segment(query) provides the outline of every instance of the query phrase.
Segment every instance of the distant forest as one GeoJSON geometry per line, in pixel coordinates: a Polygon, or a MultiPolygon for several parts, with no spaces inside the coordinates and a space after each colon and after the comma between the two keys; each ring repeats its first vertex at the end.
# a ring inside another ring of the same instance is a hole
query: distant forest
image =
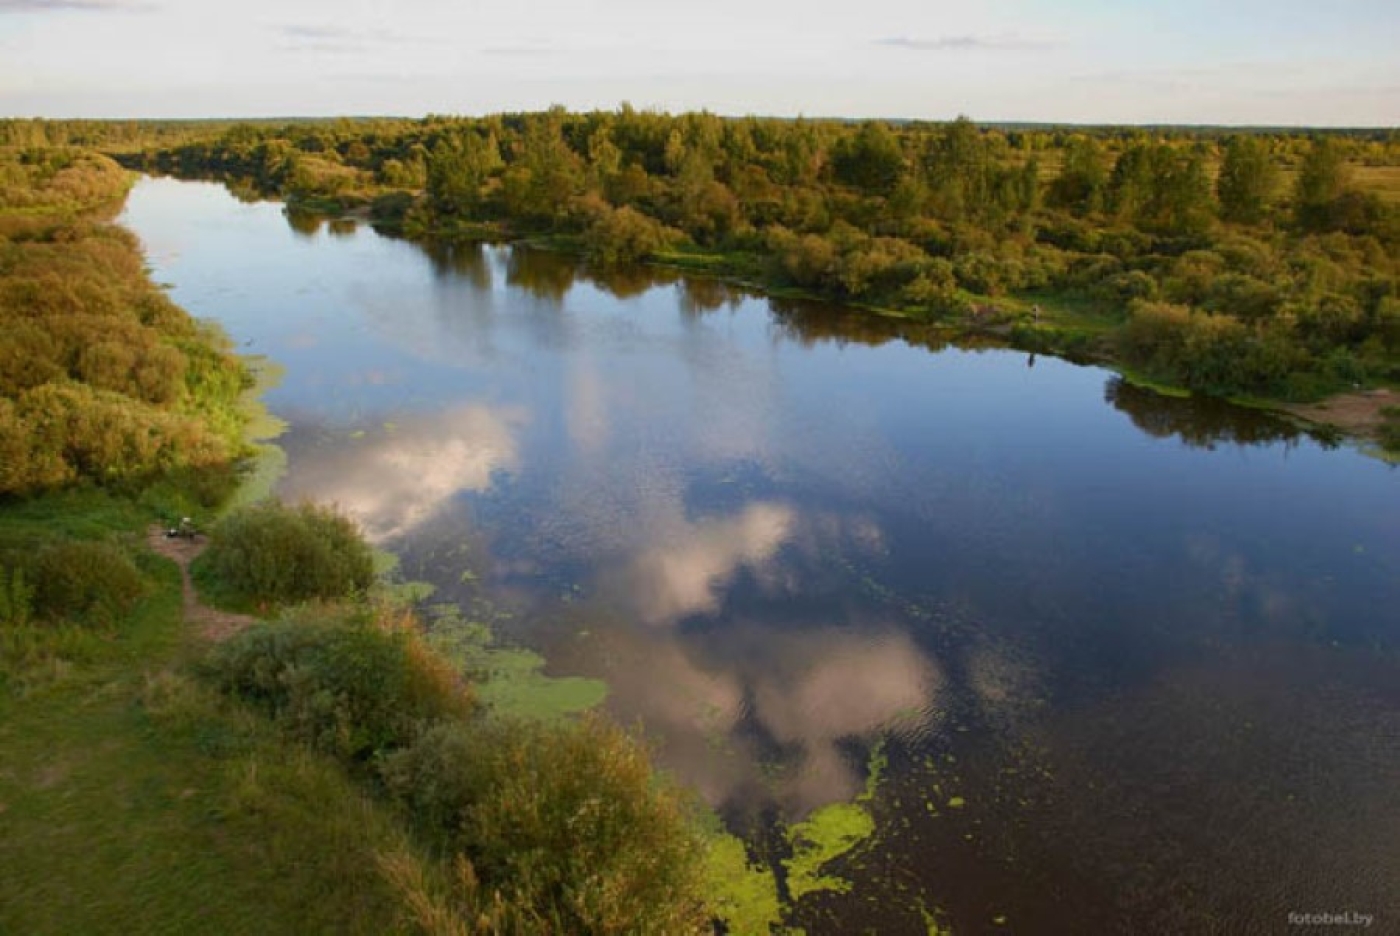
{"type": "Polygon", "coordinates": [[[563,111],[456,118],[225,122],[0,121],[0,145],[99,147],[134,169],[222,179],[247,195],[285,197],[293,210],[365,211],[384,229],[414,237],[531,238],[584,253],[597,264],[661,262],[753,283],[778,294],[811,295],[927,322],[998,334],[1025,348],[1111,358],[1142,377],[1211,394],[1309,400],[1345,388],[1400,379],[1400,131],[1235,130],[1208,128],[981,126],[966,118],[944,123],[745,118],[638,111],[626,106],[616,111],[575,114],[563,111]]]}

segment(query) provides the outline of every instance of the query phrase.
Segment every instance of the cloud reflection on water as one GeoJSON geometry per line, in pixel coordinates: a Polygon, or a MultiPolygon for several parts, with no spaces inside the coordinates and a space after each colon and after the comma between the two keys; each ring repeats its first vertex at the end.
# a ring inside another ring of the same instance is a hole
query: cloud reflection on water
{"type": "Polygon", "coordinates": [[[306,498],[335,503],[362,524],[371,541],[381,541],[404,535],[433,516],[459,492],[486,490],[497,473],[515,471],[519,467],[518,433],[526,418],[523,409],[496,408],[474,403],[455,406],[439,413],[412,416],[361,435],[347,433],[297,454],[281,492],[288,499],[306,498]]]}
{"type": "Polygon", "coordinates": [[[776,801],[787,815],[799,816],[828,803],[848,799],[859,791],[864,781],[862,765],[851,758],[844,746],[851,742],[873,743],[882,731],[922,722],[938,704],[944,680],[941,669],[898,628],[873,622],[870,626],[819,626],[786,633],[755,625],[700,643],[672,631],[618,629],[607,636],[611,709],[622,715],[646,712],[648,731],[660,740],[663,763],[682,774],[713,806],[749,806],[776,801]]]}
{"type": "Polygon", "coordinates": [[[724,589],[742,567],[760,565],[769,560],[792,535],[796,518],[793,509],[777,502],[753,502],[737,515],[720,519],[706,518],[694,521],[676,517],[653,530],[657,544],[632,560],[622,574],[623,583],[641,619],[652,624],[668,623],[690,615],[712,612],[719,608],[724,589]]]}

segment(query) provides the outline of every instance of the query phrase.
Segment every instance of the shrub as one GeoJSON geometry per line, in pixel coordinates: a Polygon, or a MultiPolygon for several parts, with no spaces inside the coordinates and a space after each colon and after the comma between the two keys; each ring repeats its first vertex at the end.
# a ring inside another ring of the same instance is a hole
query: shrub
{"type": "Polygon", "coordinates": [[[446,718],[465,716],[473,703],[451,667],[428,650],[411,629],[387,627],[368,620],[332,616],[320,620],[291,620],[248,629],[217,648],[207,664],[207,673],[223,691],[240,697],[267,712],[294,738],[354,765],[411,743],[427,725],[446,718]]]}
{"type": "Polygon", "coordinates": [[[1139,299],[1154,299],[1158,292],[1158,284],[1152,276],[1142,270],[1129,270],[1109,276],[1099,283],[1091,287],[1090,291],[1094,296],[1118,302],[1128,302],[1139,299]]]}
{"type": "Polygon", "coordinates": [[[39,552],[34,564],[33,607],[37,616],[52,622],[66,621],[93,626],[112,626],[128,612],[146,590],[145,580],[125,551],[112,543],[97,541],[64,541],[47,546],[39,552]]]}
{"type": "Polygon", "coordinates": [[[638,262],[649,258],[680,239],[679,232],[628,206],[612,209],[606,207],[589,228],[585,237],[591,260],[606,266],[638,262]]]}
{"type": "Polygon", "coordinates": [[[702,890],[704,849],[687,800],[677,788],[657,781],[644,750],[617,727],[599,718],[588,718],[578,723],[552,724],[491,719],[436,727],[413,746],[387,759],[384,770],[387,785],[431,837],[461,856],[468,871],[457,885],[467,913],[488,894],[533,911],[536,919],[524,930],[539,933],[694,933],[708,930],[702,890]]]}
{"type": "Polygon", "coordinates": [[[368,587],[373,578],[373,555],[353,522],[329,508],[307,503],[292,508],[272,500],[236,513],[214,527],[205,562],[207,570],[240,598],[253,602],[274,604],[343,597],[368,587]]]}

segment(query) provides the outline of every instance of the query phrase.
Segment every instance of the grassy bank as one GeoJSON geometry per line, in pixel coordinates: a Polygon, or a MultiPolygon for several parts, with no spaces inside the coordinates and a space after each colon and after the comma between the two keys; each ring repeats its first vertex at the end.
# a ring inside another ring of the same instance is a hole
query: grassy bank
{"type": "Polygon", "coordinates": [[[33,934],[228,932],[404,932],[396,896],[377,869],[377,856],[409,848],[387,810],[372,803],[329,761],[285,744],[272,725],[189,678],[189,665],[207,650],[182,620],[179,570],[139,545],[151,513],[132,499],[89,489],[56,493],[0,506],[0,543],[47,541],[105,543],[131,559],[141,578],[141,596],[106,620],[81,622],[50,617],[0,619],[0,932],[33,934]]]}

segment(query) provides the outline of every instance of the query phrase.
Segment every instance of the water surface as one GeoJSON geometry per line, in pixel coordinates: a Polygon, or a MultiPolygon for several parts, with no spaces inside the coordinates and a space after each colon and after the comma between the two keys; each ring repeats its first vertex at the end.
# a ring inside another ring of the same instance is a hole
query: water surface
{"type": "Polygon", "coordinates": [[[604,276],[559,256],[506,247],[418,246],[348,224],[291,223],[275,203],[241,204],[215,185],[146,179],[133,192],[123,221],[143,238],[156,276],[191,313],[219,320],[243,351],[269,355],[288,371],[267,402],[291,424],[283,496],[336,501],[446,599],[549,658],[551,673],[605,678],[609,711],[655,738],[662,757],[765,856],[780,857],[773,827],[859,793],[872,747],[882,740],[890,763],[872,802],[877,835],[838,864],[855,886],[803,900],[796,919],[814,933],[923,932],[922,911],[937,908],[959,933],[1273,933],[1287,930],[1287,912],[1358,911],[1400,928],[1400,474],[1259,413],[1143,393],[1101,369],[1003,350],[947,347],[906,327],[823,307],[781,305],[713,283],[643,271],[604,276]]]}

